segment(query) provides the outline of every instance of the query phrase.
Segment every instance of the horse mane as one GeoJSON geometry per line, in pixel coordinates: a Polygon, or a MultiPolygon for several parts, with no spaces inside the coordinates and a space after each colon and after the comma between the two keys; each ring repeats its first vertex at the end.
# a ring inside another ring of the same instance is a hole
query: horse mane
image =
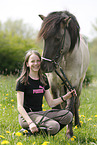
{"type": "Polygon", "coordinates": [[[67,11],[60,11],[58,12],[53,12],[51,13],[46,17],[45,18],[43,21],[42,26],[39,32],[38,37],[39,39],[43,37],[45,39],[46,39],[52,35],[52,34],[55,35],[58,31],[60,28],[60,22],[64,19],[62,18],[67,18],[65,17],[70,16],[71,18],[71,19],[67,28],[66,28],[68,31],[70,35],[71,41],[71,45],[69,50],[72,51],[74,49],[75,45],[77,42],[78,39],[78,45],[80,41],[80,33],[79,35],[80,28],[79,24],[75,16],[69,12],[67,11]]]}

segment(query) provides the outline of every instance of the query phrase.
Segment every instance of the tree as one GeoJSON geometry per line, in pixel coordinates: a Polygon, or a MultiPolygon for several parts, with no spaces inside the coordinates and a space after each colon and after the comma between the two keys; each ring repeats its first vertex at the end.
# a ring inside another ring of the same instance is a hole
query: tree
{"type": "Polygon", "coordinates": [[[26,39],[28,38],[33,39],[35,39],[35,35],[36,31],[35,33],[34,30],[29,24],[25,24],[24,25],[23,20],[17,20],[13,21],[10,19],[9,19],[2,25],[1,26],[1,30],[2,28],[3,32],[7,33],[8,32],[12,34],[12,35],[16,35],[17,33],[17,35],[22,37],[26,39]]]}

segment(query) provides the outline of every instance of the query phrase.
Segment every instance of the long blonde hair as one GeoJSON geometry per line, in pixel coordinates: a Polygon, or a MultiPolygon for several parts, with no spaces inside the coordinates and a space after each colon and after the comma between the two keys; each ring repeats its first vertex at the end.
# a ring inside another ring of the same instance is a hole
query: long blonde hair
{"type": "MultiPolygon", "coordinates": [[[[25,85],[29,83],[28,80],[28,78],[30,70],[28,66],[27,65],[27,61],[28,63],[29,57],[33,54],[34,54],[38,56],[41,62],[41,56],[38,51],[30,49],[30,50],[27,51],[23,65],[22,71],[20,76],[17,80],[17,81],[20,80],[22,81],[20,82],[25,84],[25,85]]],[[[38,73],[40,80],[43,84],[44,85],[46,85],[45,80],[45,76],[46,78],[45,74],[42,73],[41,68],[40,68],[38,72],[38,73]]]]}

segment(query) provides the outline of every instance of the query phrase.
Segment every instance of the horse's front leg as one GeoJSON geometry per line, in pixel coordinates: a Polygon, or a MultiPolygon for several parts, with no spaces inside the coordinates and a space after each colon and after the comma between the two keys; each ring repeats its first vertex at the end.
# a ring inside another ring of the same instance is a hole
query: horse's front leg
{"type": "MultiPolygon", "coordinates": [[[[67,109],[72,112],[73,116],[74,114],[74,97],[72,96],[71,98],[67,100],[67,104],[66,109],[67,109]]],[[[72,130],[73,125],[72,120],[67,126],[67,130],[66,135],[68,139],[72,137],[73,135],[73,128],[72,130]]]]}
{"type": "MultiPolygon", "coordinates": [[[[51,90],[53,98],[55,99],[59,97],[59,90],[57,89],[56,88],[54,85],[51,85],[51,90]]],[[[61,108],[60,105],[56,105],[58,106],[53,107],[53,109],[60,109],[61,108]]]]}
{"type": "Polygon", "coordinates": [[[69,140],[73,135],[73,130],[72,129],[73,125],[71,121],[67,126],[67,130],[66,135],[69,140]]]}
{"type": "Polygon", "coordinates": [[[75,125],[80,126],[81,126],[79,118],[79,112],[78,111],[80,103],[80,101],[78,95],[75,100],[75,125]]]}
{"type": "Polygon", "coordinates": [[[75,97],[75,106],[74,104],[75,108],[74,106],[75,110],[75,127],[76,125],[80,127],[81,126],[79,118],[79,111],[78,110],[80,105],[80,101],[79,97],[81,93],[82,87],[82,83],[83,82],[79,83],[79,88],[75,90],[78,90],[76,91],[77,93],[77,97],[75,97]]]}
{"type": "Polygon", "coordinates": [[[74,100],[75,102],[74,97],[73,95],[71,98],[67,100],[67,104],[66,109],[72,112],[73,116],[75,112],[73,111],[75,111],[74,106],[75,108],[74,104],[74,100]]]}

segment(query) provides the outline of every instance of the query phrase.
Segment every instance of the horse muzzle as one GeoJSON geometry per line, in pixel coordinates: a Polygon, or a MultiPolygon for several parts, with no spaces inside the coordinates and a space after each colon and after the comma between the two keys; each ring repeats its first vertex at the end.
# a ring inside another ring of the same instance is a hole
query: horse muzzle
{"type": "Polygon", "coordinates": [[[43,72],[48,73],[53,72],[55,69],[54,64],[50,62],[43,60],[42,60],[41,64],[41,68],[43,72]]]}

